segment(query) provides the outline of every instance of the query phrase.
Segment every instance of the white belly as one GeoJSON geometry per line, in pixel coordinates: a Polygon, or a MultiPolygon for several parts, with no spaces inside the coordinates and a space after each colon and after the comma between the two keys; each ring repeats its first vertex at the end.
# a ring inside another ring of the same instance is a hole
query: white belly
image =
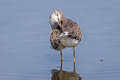
{"type": "Polygon", "coordinates": [[[73,47],[77,45],[79,43],[78,40],[67,38],[61,38],[60,41],[63,46],[68,47],[73,47]]]}

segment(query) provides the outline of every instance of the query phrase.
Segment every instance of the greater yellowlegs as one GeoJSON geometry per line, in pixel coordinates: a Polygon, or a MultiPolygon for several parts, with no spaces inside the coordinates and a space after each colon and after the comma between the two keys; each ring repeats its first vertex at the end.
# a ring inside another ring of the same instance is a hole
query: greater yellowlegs
{"type": "Polygon", "coordinates": [[[52,30],[51,34],[50,39],[51,44],[54,49],[60,51],[61,59],[62,60],[63,60],[62,53],[62,49],[68,47],[73,47],[73,62],[75,62],[75,48],[79,43],[80,42],[82,37],[82,32],[81,34],[79,25],[75,22],[65,17],[64,17],[63,13],[59,10],[57,10],[53,11],[50,15],[49,20],[52,30]]]}

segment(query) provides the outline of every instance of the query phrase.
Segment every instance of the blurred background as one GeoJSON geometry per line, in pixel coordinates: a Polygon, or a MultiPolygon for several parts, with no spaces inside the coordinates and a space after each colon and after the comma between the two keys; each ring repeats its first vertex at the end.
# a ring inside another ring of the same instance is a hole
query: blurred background
{"type": "MultiPolygon", "coordinates": [[[[54,50],[50,48],[51,46],[49,40],[51,29],[51,28],[49,24],[49,16],[51,12],[57,9],[61,10],[64,14],[67,17],[77,22],[80,26],[83,36],[82,40],[76,49],[76,71],[82,78],[82,80],[119,80],[120,78],[120,22],[120,1],[118,0],[0,0],[0,80],[51,80],[52,74],[51,75],[51,70],[60,68],[60,59],[59,52],[54,50]]],[[[67,48],[63,50],[63,70],[70,72],[73,70],[73,66],[72,59],[73,56],[71,48],[67,48]]]]}

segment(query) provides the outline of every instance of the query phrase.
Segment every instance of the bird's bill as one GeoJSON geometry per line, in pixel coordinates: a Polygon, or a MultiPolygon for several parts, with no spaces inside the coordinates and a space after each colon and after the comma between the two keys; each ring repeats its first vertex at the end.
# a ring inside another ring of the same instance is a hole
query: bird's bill
{"type": "Polygon", "coordinates": [[[59,18],[58,21],[59,26],[61,26],[61,20],[59,18]]]}

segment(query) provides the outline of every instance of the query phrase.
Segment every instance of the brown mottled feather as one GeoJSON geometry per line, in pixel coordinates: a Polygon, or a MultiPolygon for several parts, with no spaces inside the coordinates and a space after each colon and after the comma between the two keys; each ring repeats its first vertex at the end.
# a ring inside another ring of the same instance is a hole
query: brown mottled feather
{"type": "Polygon", "coordinates": [[[64,47],[60,42],[59,34],[60,35],[61,34],[60,30],[56,29],[53,29],[51,33],[50,40],[51,44],[53,48],[53,49],[58,50],[60,50],[60,48],[64,48],[64,47]]]}
{"type": "Polygon", "coordinates": [[[76,23],[69,19],[65,18],[63,18],[61,24],[61,26],[60,26],[62,30],[62,32],[68,32],[69,33],[68,36],[69,37],[80,41],[82,37],[82,33],[80,32],[80,28],[77,23],[76,23]]]}

